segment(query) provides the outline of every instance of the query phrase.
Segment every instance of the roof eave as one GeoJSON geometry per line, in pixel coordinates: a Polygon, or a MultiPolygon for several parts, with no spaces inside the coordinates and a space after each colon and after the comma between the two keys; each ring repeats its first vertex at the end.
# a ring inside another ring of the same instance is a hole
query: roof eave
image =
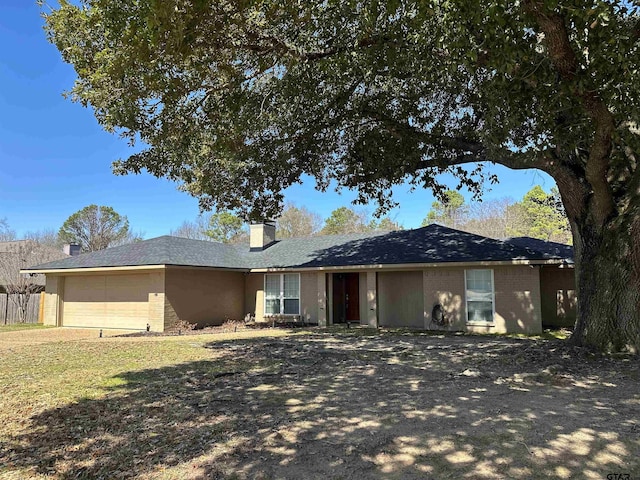
{"type": "Polygon", "coordinates": [[[161,270],[169,268],[175,268],[194,269],[192,268],[244,272],[249,272],[250,268],[240,267],[210,266],[206,265],[191,265],[171,264],[146,265],[113,266],[93,267],[54,268],[40,269],[22,269],[19,273],[28,274],[58,274],[81,273],[110,272],[156,270],[161,270]]]}
{"type": "Polygon", "coordinates": [[[563,265],[570,269],[574,264],[565,259],[521,259],[501,261],[476,261],[454,262],[414,263],[384,264],[379,263],[373,264],[341,265],[313,266],[309,267],[299,266],[247,268],[243,267],[228,267],[220,266],[167,264],[114,266],[60,268],[22,269],[19,273],[28,274],[62,274],[108,272],[127,272],[134,271],[163,270],[167,268],[194,268],[256,273],[284,271],[341,271],[350,270],[403,270],[446,267],[518,266],[553,265],[563,265]]]}
{"type": "Polygon", "coordinates": [[[107,271],[111,272],[118,271],[129,271],[152,270],[161,270],[166,268],[166,265],[162,264],[163,265],[141,265],[119,266],[88,267],[57,268],[29,269],[21,269],[19,273],[28,274],[36,273],[47,274],[79,273],[87,273],[103,271],[107,271]]]}
{"type": "Polygon", "coordinates": [[[413,263],[391,264],[370,264],[331,266],[324,266],[306,267],[298,266],[251,268],[250,273],[260,273],[282,271],[334,271],[357,270],[403,270],[446,267],[511,266],[530,266],[553,265],[564,265],[568,267],[572,267],[573,263],[568,263],[566,259],[540,259],[532,260],[525,259],[521,260],[495,261],[442,262],[432,263],[413,263]]]}

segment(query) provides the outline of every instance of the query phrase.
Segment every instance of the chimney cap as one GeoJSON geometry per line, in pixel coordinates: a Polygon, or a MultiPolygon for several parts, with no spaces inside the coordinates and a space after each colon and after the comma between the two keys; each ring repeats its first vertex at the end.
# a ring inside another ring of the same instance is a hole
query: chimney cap
{"type": "Polygon", "coordinates": [[[275,220],[271,219],[265,219],[261,221],[253,221],[252,220],[251,225],[266,225],[275,226],[276,222],[275,220]]]}

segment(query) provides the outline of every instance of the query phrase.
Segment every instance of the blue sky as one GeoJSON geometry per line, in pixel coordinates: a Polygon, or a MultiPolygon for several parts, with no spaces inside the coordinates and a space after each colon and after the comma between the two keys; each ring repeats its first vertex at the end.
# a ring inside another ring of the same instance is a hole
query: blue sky
{"type": "MultiPolygon", "coordinates": [[[[18,234],[48,228],[58,229],[69,215],[89,204],[108,205],[127,217],[134,231],[143,233],[146,238],[166,234],[185,220],[193,220],[199,213],[197,199],[177,190],[177,184],[146,174],[119,177],[111,174],[111,162],[129,155],[132,151],[125,141],[102,130],[90,110],[63,98],[62,93],[72,86],[75,76],[72,67],[64,63],[55,47],[46,41],[39,9],[34,0],[0,0],[0,112],[0,214],[18,234]]],[[[349,191],[321,193],[315,190],[312,181],[290,188],[286,193],[286,200],[318,212],[324,219],[337,207],[348,204],[355,196],[349,191]]],[[[493,166],[501,181],[484,198],[509,197],[518,199],[535,184],[541,184],[547,191],[555,184],[550,177],[538,171],[512,171],[499,166],[493,166]]],[[[418,227],[434,199],[430,192],[421,190],[409,194],[409,187],[398,187],[396,198],[401,205],[389,214],[407,228],[418,227]]],[[[372,213],[375,209],[374,205],[364,208],[372,213]]]]}

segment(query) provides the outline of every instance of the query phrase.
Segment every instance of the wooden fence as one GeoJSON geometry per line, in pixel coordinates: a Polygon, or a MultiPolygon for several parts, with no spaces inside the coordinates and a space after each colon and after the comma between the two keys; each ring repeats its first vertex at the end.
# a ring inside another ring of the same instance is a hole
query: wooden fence
{"type": "MultiPolygon", "coordinates": [[[[4,293],[0,293],[0,325],[20,323],[19,314],[16,303],[12,300],[8,294],[4,293]]],[[[26,323],[38,323],[41,298],[41,293],[35,293],[30,296],[27,308],[27,314],[26,323]]]]}

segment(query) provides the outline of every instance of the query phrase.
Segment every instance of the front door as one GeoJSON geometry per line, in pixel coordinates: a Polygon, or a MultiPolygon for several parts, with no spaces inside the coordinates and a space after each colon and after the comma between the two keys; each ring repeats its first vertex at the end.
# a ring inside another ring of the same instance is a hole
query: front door
{"type": "Polygon", "coordinates": [[[350,273],[346,275],[346,292],[345,297],[346,317],[347,321],[356,322],[360,322],[359,307],[359,273],[350,273]]]}
{"type": "Polygon", "coordinates": [[[341,273],[333,275],[333,323],[360,322],[359,295],[359,273],[341,273]]]}

